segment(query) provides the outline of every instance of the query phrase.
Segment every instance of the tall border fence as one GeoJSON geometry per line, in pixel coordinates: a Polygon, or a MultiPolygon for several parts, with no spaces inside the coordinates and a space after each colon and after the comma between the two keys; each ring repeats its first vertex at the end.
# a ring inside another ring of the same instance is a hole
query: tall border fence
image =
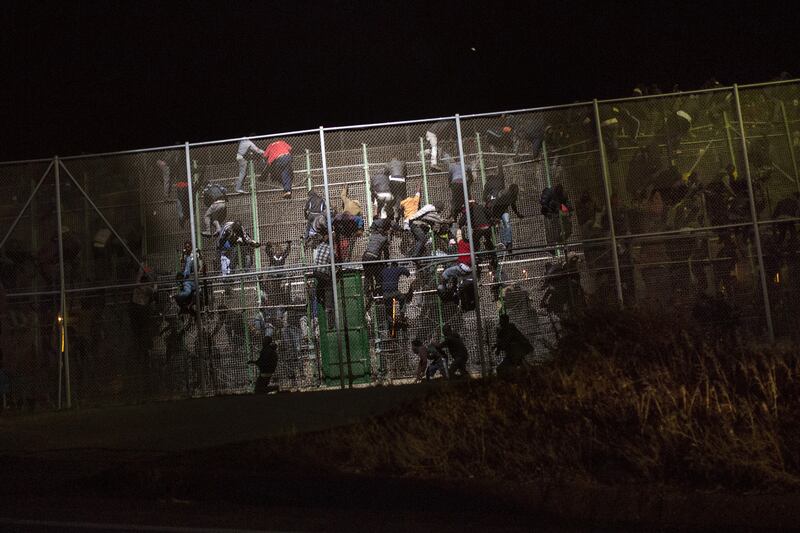
{"type": "Polygon", "coordinates": [[[464,374],[488,376],[545,360],[565,318],[593,303],[625,307],[663,307],[691,321],[761,339],[792,338],[798,335],[800,184],[800,81],[789,81],[427,120],[319,129],[115,153],[0,163],[1,204],[0,285],[0,390],[4,408],[63,407],[246,393],[256,390],[342,388],[464,374]]]}

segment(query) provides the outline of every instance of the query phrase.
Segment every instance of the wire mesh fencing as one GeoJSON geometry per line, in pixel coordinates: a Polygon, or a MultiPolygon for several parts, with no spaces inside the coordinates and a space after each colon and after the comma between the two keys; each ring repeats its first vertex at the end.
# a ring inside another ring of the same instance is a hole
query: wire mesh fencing
{"type": "Polygon", "coordinates": [[[3,372],[13,377],[12,405],[58,406],[65,399],[81,405],[404,382],[443,376],[502,374],[546,359],[565,319],[587,306],[664,307],[695,322],[756,337],[793,337],[797,329],[797,230],[800,195],[797,166],[800,143],[800,86],[794,82],[560,106],[547,109],[319,130],[106,155],[0,165],[5,204],[0,212],[8,232],[0,246],[0,274],[6,295],[3,311],[3,372]]]}

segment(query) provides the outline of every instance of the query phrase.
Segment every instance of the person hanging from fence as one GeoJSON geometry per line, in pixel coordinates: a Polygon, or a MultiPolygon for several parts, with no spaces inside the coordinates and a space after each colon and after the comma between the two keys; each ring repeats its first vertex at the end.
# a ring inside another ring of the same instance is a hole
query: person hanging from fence
{"type": "Polygon", "coordinates": [[[219,234],[221,230],[221,222],[227,219],[227,192],[226,188],[216,183],[211,182],[206,185],[202,192],[203,199],[206,209],[203,220],[204,228],[201,235],[208,237],[219,234]],[[212,233],[212,223],[214,228],[212,233]]]}
{"type": "Polygon", "coordinates": [[[290,199],[292,195],[292,184],[294,176],[293,171],[293,159],[291,153],[292,146],[283,140],[279,140],[269,144],[262,154],[267,162],[267,166],[260,178],[263,182],[269,178],[274,182],[281,184],[284,190],[283,199],[290,199]]]}
{"type": "Polygon", "coordinates": [[[545,187],[542,191],[540,198],[541,212],[545,219],[546,239],[547,245],[552,246],[558,244],[562,244],[570,238],[572,229],[572,225],[570,217],[574,209],[573,205],[564,190],[563,185],[559,183],[553,187],[545,187]]]}
{"type": "Polygon", "coordinates": [[[288,240],[283,243],[266,242],[265,247],[269,269],[259,284],[259,293],[260,309],[256,321],[257,328],[265,335],[274,336],[274,333],[284,321],[287,306],[291,298],[291,289],[289,279],[285,272],[281,272],[291,251],[292,242],[288,240]]]}
{"type": "Polygon", "coordinates": [[[411,349],[413,354],[418,357],[418,363],[415,375],[415,380],[418,382],[422,381],[426,376],[429,362],[428,355],[428,348],[420,339],[414,339],[411,344],[411,349]]]}
{"type": "Polygon", "coordinates": [[[557,147],[560,143],[560,138],[563,134],[563,130],[555,124],[557,116],[553,113],[544,112],[546,113],[539,113],[529,118],[520,120],[517,126],[513,128],[512,133],[515,139],[516,150],[518,151],[522,142],[529,144],[532,158],[536,160],[540,157],[542,146],[546,143],[551,149],[557,147]]]}
{"type": "MultiPolygon", "coordinates": [[[[395,197],[392,193],[388,166],[383,168],[380,172],[374,173],[370,178],[371,201],[376,202],[376,211],[379,218],[387,218],[389,214],[388,210],[392,209],[392,219],[397,221],[397,215],[399,211],[395,201],[395,197]]],[[[404,194],[397,198],[405,198],[404,194]]]]}
{"type": "Polygon", "coordinates": [[[464,238],[461,230],[457,230],[456,235],[458,257],[455,264],[444,269],[442,273],[442,282],[437,288],[437,292],[442,300],[447,301],[458,301],[460,281],[472,274],[471,248],[469,240],[464,238]]]}
{"type": "Polygon", "coordinates": [[[144,259],[134,280],[137,284],[132,291],[129,314],[131,327],[134,338],[137,339],[137,345],[144,356],[152,347],[152,341],[154,330],[153,316],[155,312],[155,305],[157,294],[156,276],[152,268],[146,264],[146,259],[144,259]]]}
{"type": "Polygon", "coordinates": [[[362,216],[362,209],[361,205],[359,201],[348,196],[348,188],[346,185],[341,191],[340,196],[342,203],[342,212],[347,213],[353,216],[362,216]]]}
{"type": "Polygon", "coordinates": [[[409,270],[405,267],[401,266],[394,260],[390,265],[384,267],[381,273],[381,286],[382,294],[386,315],[388,330],[392,336],[396,336],[397,331],[404,328],[404,322],[406,298],[399,290],[399,281],[401,277],[408,277],[411,275],[409,270]]]}
{"type": "Polygon", "coordinates": [[[380,291],[380,274],[382,269],[382,265],[373,261],[388,260],[390,256],[389,249],[390,241],[391,219],[387,218],[380,218],[374,220],[369,229],[369,235],[365,250],[362,256],[362,260],[364,263],[364,292],[366,299],[366,312],[370,309],[374,298],[380,291]]]}
{"type": "Polygon", "coordinates": [[[400,224],[403,231],[400,249],[403,254],[408,254],[413,246],[413,241],[409,219],[419,210],[421,197],[421,188],[417,187],[415,194],[407,197],[400,201],[400,206],[402,210],[402,220],[400,224]]]}
{"type": "Polygon", "coordinates": [[[667,159],[674,164],[676,153],[682,139],[689,135],[692,125],[693,118],[687,110],[679,109],[677,110],[668,112],[663,125],[654,137],[652,143],[657,145],[663,143],[666,145],[667,155],[667,159]]]}
{"type": "MultiPolygon", "coordinates": [[[[407,256],[410,258],[418,258],[423,256],[426,247],[431,240],[430,235],[431,230],[436,235],[444,231],[447,232],[448,222],[440,214],[442,208],[440,203],[425,204],[408,218],[409,228],[414,238],[414,246],[407,256]]],[[[419,259],[415,260],[419,265],[419,259]]]]}
{"type": "Polygon", "coordinates": [[[364,229],[364,220],[362,216],[358,215],[355,216],[346,212],[336,214],[332,221],[334,237],[335,251],[335,260],[339,262],[349,262],[352,257],[353,244],[356,239],[363,235],[364,229]]]}
{"type": "Polygon", "coordinates": [[[407,164],[396,157],[393,157],[387,164],[385,168],[385,174],[388,175],[389,183],[389,191],[392,197],[395,201],[392,205],[394,219],[399,225],[401,209],[397,202],[407,197],[407,164]]]}
{"type": "Polygon", "coordinates": [[[796,223],[790,219],[797,219],[800,215],[800,193],[792,192],[789,197],[781,199],[777,204],[772,214],[772,219],[781,221],[773,225],[773,237],[775,245],[781,250],[794,254],[797,250],[797,234],[796,223]]]}
{"type": "Polygon", "coordinates": [[[319,237],[317,244],[312,253],[312,261],[313,269],[310,274],[308,284],[310,291],[312,303],[312,316],[317,319],[319,311],[319,305],[321,302],[327,315],[327,324],[331,324],[331,319],[330,314],[333,312],[331,266],[330,261],[331,249],[329,242],[319,237]]]}
{"type": "Polygon", "coordinates": [[[254,360],[248,360],[246,364],[257,366],[259,373],[255,386],[254,393],[261,394],[279,390],[278,386],[270,384],[273,378],[278,362],[277,346],[274,342],[271,336],[265,336],[262,345],[258,359],[254,360]]]}
{"type": "MultiPolygon", "coordinates": [[[[614,164],[619,158],[619,136],[622,132],[630,139],[633,144],[637,144],[640,131],[640,121],[627,109],[617,104],[600,106],[599,110],[600,122],[600,130],[608,161],[614,164]]],[[[591,139],[596,140],[597,136],[597,128],[592,111],[583,119],[583,125],[586,131],[586,136],[591,139]]]]}
{"type": "Polygon", "coordinates": [[[164,201],[169,201],[171,198],[173,175],[183,175],[184,171],[181,166],[184,162],[182,156],[184,151],[178,150],[169,150],[156,160],[156,165],[159,169],[161,173],[163,185],[163,193],[164,201]]]}
{"type": "Polygon", "coordinates": [[[234,251],[237,245],[242,245],[254,248],[260,247],[260,243],[254,240],[244,229],[241,222],[238,219],[233,221],[229,221],[222,225],[217,243],[217,250],[220,254],[221,273],[226,276],[232,272],[231,265],[231,255],[234,251]]]}
{"type": "Polygon", "coordinates": [[[485,204],[492,222],[499,225],[499,246],[511,254],[513,247],[513,235],[510,210],[521,220],[525,217],[518,211],[517,203],[519,195],[519,187],[515,182],[506,187],[502,188],[498,192],[489,191],[485,191],[484,196],[485,204]]]}
{"type": "Polygon", "coordinates": [[[500,116],[496,126],[488,128],[485,134],[490,152],[498,152],[507,155],[517,154],[518,150],[518,140],[515,135],[514,130],[514,121],[512,117],[504,114],[500,116]]]}
{"type": "Polygon", "coordinates": [[[469,354],[462,337],[456,332],[452,328],[448,323],[442,327],[443,340],[432,345],[437,349],[442,350],[446,349],[452,358],[452,362],[449,368],[449,376],[452,380],[457,377],[471,378],[466,366],[468,360],[469,354]]]}
{"type": "Polygon", "coordinates": [[[508,315],[504,313],[499,316],[499,324],[496,334],[496,343],[494,347],[495,356],[505,355],[497,368],[497,375],[501,377],[511,377],[514,373],[527,368],[528,364],[526,360],[527,356],[533,352],[533,346],[527,338],[510,320],[508,315]]]}
{"type": "Polygon", "coordinates": [[[450,218],[457,219],[457,218],[464,206],[464,181],[466,178],[467,184],[468,189],[473,181],[473,169],[471,165],[465,163],[462,170],[462,165],[459,160],[454,158],[445,152],[442,157],[442,161],[448,165],[448,176],[451,193],[450,218]]]}
{"type": "MultiPolygon", "coordinates": [[[[470,241],[476,252],[481,251],[481,241],[486,251],[491,252],[489,255],[490,263],[496,268],[496,256],[494,253],[495,248],[492,237],[492,227],[489,213],[484,205],[471,199],[469,202],[469,212],[472,229],[472,235],[470,241]]],[[[458,221],[458,225],[461,229],[462,233],[468,231],[467,222],[467,213],[465,208],[458,221]]]]}
{"type": "Polygon", "coordinates": [[[326,206],[324,198],[315,192],[313,188],[308,190],[308,198],[304,207],[304,216],[307,222],[304,237],[307,240],[312,234],[318,234],[318,231],[312,231],[315,219],[321,216],[325,219],[326,206]]]}
{"type": "Polygon", "coordinates": [[[426,129],[425,137],[430,147],[425,152],[430,154],[430,165],[432,170],[436,171],[440,171],[439,162],[439,141],[452,139],[455,133],[455,122],[452,120],[443,120],[432,124],[426,129]]]}
{"type": "MultiPolygon", "coordinates": [[[[195,277],[194,255],[191,241],[185,241],[182,253],[182,270],[176,274],[176,278],[179,288],[178,292],[174,297],[175,301],[179,307],[179,312],[196,315],[197,311],[195,303],[195,295],[197,288],[195,277]]],[[[200,266],[199,271],[203,272],[204,266],[198,255],[198,259],[200,266]]]]}
{"type": "Polygon", "coordinates": [[[237,148],[236,158],[238,167],[238,174],[236,179],[234,188],[237,193],[248,193],[244,189],[244,180],[247,172],[248,156],[251,153],[261,155],[265,152],[249,139],[245,137],[246,138],[241,139],[237,148]]]}

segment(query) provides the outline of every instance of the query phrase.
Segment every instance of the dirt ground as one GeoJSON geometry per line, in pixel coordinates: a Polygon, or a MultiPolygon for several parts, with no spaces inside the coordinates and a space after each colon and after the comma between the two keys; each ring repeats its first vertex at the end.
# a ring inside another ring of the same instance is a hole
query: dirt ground
{"type": "Polygon", "coordinates": [[[399,408],[446,382],[405,386],[254,396],[234,396],[65,412],[0,416],[0,531],[27,531],[96,530],[125,525],[120,530],[138,531],[143,527],[225,528],[231,530],[330,531],[522,531],[643,530],[703,530],[724,528],[728,531],[791,528],[800,522],[800,499],[795,495],[767,497],[669,493],[653,487],[588,487],[522,486],[478,480],[431,480],[341,475],[332,464],[330,469],[293,460],[290,449],[274,459],[251,461],[245,456],[248,444],[291,432],[303,433],[327,429],[399,408]]]}

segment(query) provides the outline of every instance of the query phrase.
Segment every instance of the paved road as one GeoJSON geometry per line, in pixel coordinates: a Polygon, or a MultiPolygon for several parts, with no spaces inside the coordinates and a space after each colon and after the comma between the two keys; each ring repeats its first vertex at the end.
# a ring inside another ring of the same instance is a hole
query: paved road
{"type": "Polygon", "coordinates": [[[229,396],[137,405],[24,415],[0,415],[0,453],[35,453],[69,449],[94,449],[140,451],[181,451],[255,440],[286,433],[315,431],[350,423],[362,418],[383,413],[426,394],[438,383],[400,386],[259,395],[229,396]]]}

